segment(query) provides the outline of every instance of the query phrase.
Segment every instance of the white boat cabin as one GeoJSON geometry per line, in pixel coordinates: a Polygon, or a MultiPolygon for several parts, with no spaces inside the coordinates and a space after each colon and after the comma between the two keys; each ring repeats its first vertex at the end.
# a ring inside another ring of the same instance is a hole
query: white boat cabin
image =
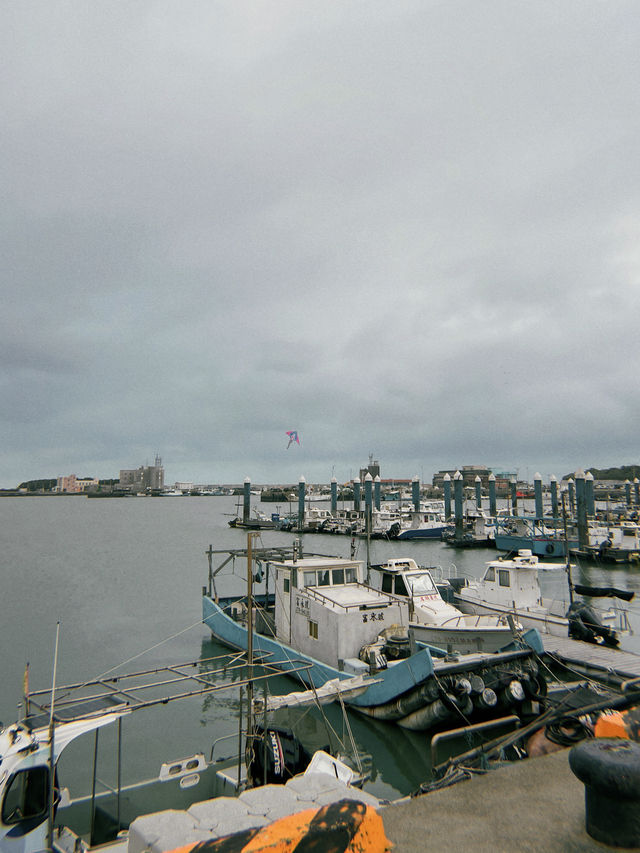
{"type": "Polygon", "coordinates": [[[275,616],[276,638],[281,642],[334,667],[341,668],[345,660],[357,658],[362,647],[376,640],[381,631],[394,625],[407,624],[407,605],[394,596],[374,589],[364,584],[362,562],[338,558],[309,557],[270,563],[276,575],[276,593],[275,616]]]}
{"type": "Polygon", "coordinates": [[[429,570],[418,566],[413,558],[393,558],[377,568],[381,576],[381,591],[407,599],[410,621],[425,624],[442,624],[453,619],[460,619],[461,612],[443,599],[429,570]]]}
{"type": "Polygon", "coordinates": [[[537,556],[527,549],[521,549],[513,558],[493,561],[488,564],[482,580],[478,582],[471,582],[460,590],[460,598],[479,599],[487,603],[507,608],[528,609],[538,608],[543,606],[538,576],[538,570],[541,565],[537,556]]]}

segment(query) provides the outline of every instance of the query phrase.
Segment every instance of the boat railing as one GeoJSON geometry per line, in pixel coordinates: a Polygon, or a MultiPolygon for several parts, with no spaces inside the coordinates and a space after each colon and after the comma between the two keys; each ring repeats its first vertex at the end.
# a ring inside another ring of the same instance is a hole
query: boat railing
{"type": "MultiPolygon", "coordinates": [[[[461,614],[449,618],[443,622],[432,627],[473,629],[478,628],[497,629],[508,628],[508,623],[506,618],[484,614],[473,615],[465,614],[461,614]]],[[[425,627],[431,627],[429,624],[425,627]]]]}
{"type": "MultiPolygon", "coordinates": [[[[317,587],[304,587],[304,593],[326,605],[348,611],[367,609],[377,609],[388,606],[387,602],[370,603],[360,602],[347,604],[342,602],[337,601],[333,598],[320,592],[317,587]]],[[[358,583],[346,584],[346,586],[357,588],[380,594],[380,590],[375,589],[362,583],[358,583]]],[[[400,597],[390,593],[384,593],[385,597],[392,599],[396,602],[406,604],[406,598],[400,597]]]]}

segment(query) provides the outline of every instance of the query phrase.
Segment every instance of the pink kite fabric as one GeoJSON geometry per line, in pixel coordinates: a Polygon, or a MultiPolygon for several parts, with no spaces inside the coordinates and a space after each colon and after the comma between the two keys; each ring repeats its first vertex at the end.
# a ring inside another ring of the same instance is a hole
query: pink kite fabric
{"type": "Polygon", "coordinates": [[[289,436],[289,441],[287,445],[287,450],[293,442],[296,442],[299,446],[300,442],[298,435],[298,432],[295,430],[286,431],[286,435],[289,436]]]}

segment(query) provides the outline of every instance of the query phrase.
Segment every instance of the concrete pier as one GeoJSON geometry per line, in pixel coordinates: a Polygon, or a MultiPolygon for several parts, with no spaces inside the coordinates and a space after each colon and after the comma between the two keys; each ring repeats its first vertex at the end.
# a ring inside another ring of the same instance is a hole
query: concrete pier
{"type": "Polygon", "coordinates": [[[285,815],[334,802],[345,797],[359,800],[376,808],[382,818],[386,835],[393,844],[393,853],[422,853],[426,850],[466,851],[478,853],[592,853],[608,849],[591,838],[586,832],[584,787],[569,768],[569,749],[555,753],[502,766],[442,789],[389,804],[322,774],[295,777],[283,786],[271,785],[245,792],[237,798],[223,797],[197,804],[185,812],[169,811],[138,818],[131,826],[127,853],[163,853],[173,848],[253,827],[260,827],[285,815]]]}

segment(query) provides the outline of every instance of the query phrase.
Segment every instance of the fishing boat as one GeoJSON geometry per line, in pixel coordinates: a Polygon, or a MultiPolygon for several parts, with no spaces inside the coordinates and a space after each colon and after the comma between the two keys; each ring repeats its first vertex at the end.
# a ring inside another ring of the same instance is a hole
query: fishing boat
{"type": "MultiPolygon", "coordinates": [[[[506,678],[508,684],[530,683],[538,674],[533,651],[543,652],[540,637],[535,631],[513,642],[502,652],[471,652],[447,658],[447,651],[416,640],[410,625],[408,598],[377,589],[365,580],[363,562],[321,555],[302,556],[298,542],[292,550],[247,547],[247,593],[242,595],[219,597],[215,585],[215,576],[238,552],[210,552],[209,586],[203,588],[203,620],[218,641],[235,649],[250,648],[253,655],[289,673],[296,667],[299,680],[315,691],[323,690],[326,699],[340,697],[347,705],[367,715],[394,722],[411,729],[426,730],[438,724],[460,725],[476,713],[505,712],[496,697],[505,691],[484,692],[488,684],[506,678]],[[212,554],[227,555],[214,570],[212,554]],[[253,588],[254,580],[265,587],[259,595],[253,588]]],[[[525,700],[526,690],[514,688],[511,709],[525,700]]]]}
{"type": "Polygon", "coordinates": [[[551,520],[544,520],[534,517],[510,516],[497,516],[495,520],[495,545],[498,550],[509,552],[517,552],[521,550],[530,550],[533,555],[549,559],[567,557],[567,548],[572,549],[578,546],[577,533],[572,528],[566,540],[561,526],[552,526],[551,520]]]}
{"type": "MultiPolygon", "coordinates": [[[[215,762],[202,753],[163,762],[156,776],[130,784],[122,784],[122,722],[128,716],[144,709],[195,696],[205,696],[225,690],[245,690],[272,677],[280,672],[269,665],[249,667],[246,657],[237,652],[119,676],[111,676],[65,686],[53,684],[51,689],[25,693],[25,716],[14,724],[0,728],[0,850],[4,853],[34,853],[48,849],[60,853],[84,852],[90,846],[121,839],[126,851],[126,829],[137,816],[166,809],[187,808],[194,803],[238,791],[229,772],[229,762],[215,762]],[[90,790],[71,792],[76,778],[65,780],[58,764],[63,752],[80,737],[94,736],[93,771],[90,790]],[[112,785],[101,781],[98,769],[98,732],[114,725],[118,732],[112,760],[116,777],[112,785]]],[[[247,732],[253,725],[247,717],[247,732]]]]}
{"type": "MultiPolygon", "coordinates": [[[[513,638],[517,625],[510,625],[506,615],[488,615],[466,614],[443,599],[438,585],[429,569],[418,566],[413,558],[394,558],[373,568],[379,577],[381,591],[392,593],[406,601],[408,606],[409,627],[418,641],[452,651],[477,651],[494,652],[505,647],[513,638]]],[[[440,584],[453,591],[447,580],[440,584]]]]}
{"type": "Polygon", "coordinates": [[[616,645],[616,632],[628,631],[629,627],[626,611],[615,605],[615,598],[629,600],[630,594],[622,590],[572,585],[569,565],[567,568],[569,600],[552,600],[543,598],[537,573],[544,568],[558,571],[558,564],[546,564],[528,549],[520,549],[516,555],[488,562],[483,577],[477,581],[464,578],[451,579],[450,583],[454,586],[454,603],[464,612],[471,614],[497,614],[505,616],[510,614],[524,626],[537,628],[541,633],[564,637],[569,636],[616,645]],[[591,597],[611,597],[614,603],[612,607],[597,613],[592,606],[573,599],[573,591],[591,597]]]}
{"type": "Polygon", "coordinates": [[[389,530],[389,538],[401,540],[418,539],[440,539],[447,526],[442,513],[437,510],[424,510],[404,512],[401,520],[392,524],[389,530]]]}

